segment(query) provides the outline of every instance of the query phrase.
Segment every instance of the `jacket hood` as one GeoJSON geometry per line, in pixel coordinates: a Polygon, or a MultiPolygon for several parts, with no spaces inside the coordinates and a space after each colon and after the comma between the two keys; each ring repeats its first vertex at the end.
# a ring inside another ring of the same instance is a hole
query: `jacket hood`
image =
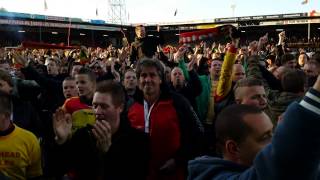
{"type": "Polygon", "coordinates": [[[234,162],[224,160],[220,158],[205,156],[201,156],[203,157],[199,157],[194,160],[189,161],[188,166],[188,170],[189,174],[188,176],[188,180],[198,180],[209,179],[213,179],[217,178],[222,175],[225,176],[230,173],[230,175],[245,171],[248,167],[234,163],[234,162]]]}

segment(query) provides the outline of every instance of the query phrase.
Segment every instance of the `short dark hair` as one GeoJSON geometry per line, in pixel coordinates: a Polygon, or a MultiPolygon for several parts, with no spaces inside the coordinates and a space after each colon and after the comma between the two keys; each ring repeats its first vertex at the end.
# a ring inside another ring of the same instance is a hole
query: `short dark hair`
{"type": "Polygon", "coordinates": [[[12,103],[11,96],[2,91],[0,91],[0,114],[11,114],[12,110],[12,103]]]}
{"type": "Polygon", "coordinates": [[[11,76],[7,71],[0,69],[0,80],[2,80],[6,82],[12,87],[14,86],[13,80],[11,76]]]}
{"type": "Polygon", "coordinates": [[[119,83],[115,82],[112,80],[105,80],[100,82],[99,82],[96,89],[96,92],[103,93],[107,93],[111,95],[113,104],[118,107],[120,106],[124,106],[125,104],[125,93],[124,89],[119,83]]]}
{"type": "Polygon", "coordinates": [[[246,87],[259,86],[263,86],[263,82],[261,80],[253,78],[243,78],[245,79],[241,79],[237,81],[234,87],[234,93],[238,88],[242,87],[246,87]]]}
{"type": "Polygon", "coordinates": [[[283,65],[292,60],[295,60],[296,59],[294,55],[290,54],[285,54],[281,56],[281,65],[283,65]]]}
{"type": "Polygon", "coordinates": [[[133,68],[129,68],[125,70],[124,75],[128,72],[132,72],[136,73],[134,69],[133,68]]]}
{"type": "Polygon", "coordinates": [[[64,81],[70,80],[71,82],[73,80],[74,82],[75,78],[74,77],[68,76],[64,78],[64,81]]]}
{"type": "Polygon", "coordinates": [[[304,87],[306,80],[306,76],[304,72],[300,70],[299,70],[292,69],[285,71],[281,79],[281,83],[283,91],[294,93],[304,92],[304,87]]]}
{"type": "Polygon", "coordinates": [[[60,67],[61,65],[61,64],[60,60],[51,58],[47,58],[45,61],[45,65],[47,65],[46,61],[47,63],[47,61],[51,61],[55,63],[56,65],[56,66],[60,67]]]}
{"type": "Polygon", "coordinates": [[[89,77],[90,81],[94,82],[95,84],[96,80],[96,76],[94,72],[90,69],[85,67],[83,67],[79,70],[78,75],[87,75],[89,77]]]}
{"type": "Polygon", "coordinates": [[[227,107],[223,110],[221,112],[218,116],[215,125],[216,134],[218,149],[219,147],[221,151],[226,141],[226,140],[230,139],[235,141],[235,142],[239,143],[243,142],[246,138],[251,132],[252,130],[250,126],[243,121],[244,116],[248,115],[249,114],[259,114],[264,112],[257,107],[249,105],[241,104],[234,104],[227,107]]]}
{"type": "Polygon", "coordinates": [[[140,60],[140,61],[138,65],[136,70],[137,74],[138,79],[139,78],[143,68],[148,67],[155,67],[159,76],[160,76],[161,80],[165,79],[164,78],[164,68],[162,64],[161,64],[159,60],[152,59],[147,58],[140,60]]]}

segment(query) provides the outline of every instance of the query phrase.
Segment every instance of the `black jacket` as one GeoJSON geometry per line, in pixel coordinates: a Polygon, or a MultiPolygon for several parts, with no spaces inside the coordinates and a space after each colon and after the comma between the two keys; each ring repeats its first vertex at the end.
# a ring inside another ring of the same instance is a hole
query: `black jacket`
{"type": "Polygon", "coordinates": [[[135,38],[135,40],[131,45],[130,60],[133,65],[136,62],[144,56],[151,58],[157,51],[157,47],[158,45],[162,45],[164,41],[163,38],[163,36],[161,32],[159,32],[159,35],[150,37],[151,36],[147,36],[143,38],[135,38]]]}
{"type": "Polygon", "coordinates": [[[55,76],[47,75],[43,75],[37,72],[32,66],[28,66],[28,67],[21,69],[22,73],[25,75],[26,79],[33,80],[35,80],[41,88],[42,90],[42,95],[40,105],[41,103],[41,108],[47,111],[51,111],[54,112],[58,107],[62,105],[65,99],[63,93],[62,87],[62,83],[66,75],[59,75],[55,76]]]}
{"type": "Polygon", "coordinates": [[[101,154],[96,147],[96,143],[91,131],[92,127],[90,126],[80,129],[75,133],[70,141],[59,147],[57,147],[57,152],[59,153],[60,163],[64,167],[66,171],[74,170],[77,179],[81,179],[85,180],[89,179],[93,180],[98,179],[114,180],[127,179],[134,179],[141,180],[146,179],[148,170],[149,154],[149,144],[147,135],[130,127],[128,120],[123,116],[121,119],[119,131],[112,136],[112,144],[109,150],[106,154],[101,154]]]}
{"type": "Polygon", "coordinates": [[[13,111],[12,117],[13,122],[17,125],[22,128],[30,131],[36,135],[38,137],[42,136],[43,134],[43,125],[39,118],[38,114],[36,110],[31,103],[32,102],[20,100],[22,99],[17,96],[13,95],[12,96],[12,102],[13,108],[12,113],[13,111]]]}
{"type": "Polygon", "coordinates": [[[190,103],[197,114],[198,114],[198,108],[196,102],[196,97],[200,95],[202,91],[202,88],[201,83],[197,74],[195,71],[189,71],[189,73],[190,79],[187,81],[185,86],[179,90],[175,89],[171,82],[171,89],[180,94],[184,96],[190,103]]]}

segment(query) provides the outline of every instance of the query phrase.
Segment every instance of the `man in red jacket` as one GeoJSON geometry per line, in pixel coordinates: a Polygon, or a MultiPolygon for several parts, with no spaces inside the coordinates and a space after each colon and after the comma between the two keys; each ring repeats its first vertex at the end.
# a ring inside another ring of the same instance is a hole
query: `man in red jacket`
{"type": "Polygon", "coordinates": [[[203,132],[203,128],[190,103],[182,96],[169,91],[164,82],[164,72],[163,67],[158,60],[144,59],[138,65],[137,70],[137,74],[139,78],[139,87],[143,92],[143,97],[136,97],[135,102],[129,109],[128,116],[131,122],[132,126],[148,134],[150,138],[151,148],[151,161],[149,167],[149,174],[148,178],[153,180],[162,179],[185,179],[187,161],[199,154],[199,151],[201,147],[201,137],[203,132]]]}

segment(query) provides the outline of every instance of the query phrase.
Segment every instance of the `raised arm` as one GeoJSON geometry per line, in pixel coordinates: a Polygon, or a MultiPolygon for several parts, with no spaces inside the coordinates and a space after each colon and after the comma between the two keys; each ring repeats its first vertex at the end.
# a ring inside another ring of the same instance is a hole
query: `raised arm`
{"type": "Polygon", "coordinates": [[[224,60],[222,66],[221,73],[219,79],[218,85],[216,91],[216,95],[218,98],[219,99],[223,98],[231,91],[232,85],[232,72],[233,66],[236,60],[236,54],[238,45],[239,47],[239,42],[240,38],[238,37],[233,37],[231,32],[232,45],[231,43],[231,45],[228,49],[225,56],[224,55],[224,60]]]}

